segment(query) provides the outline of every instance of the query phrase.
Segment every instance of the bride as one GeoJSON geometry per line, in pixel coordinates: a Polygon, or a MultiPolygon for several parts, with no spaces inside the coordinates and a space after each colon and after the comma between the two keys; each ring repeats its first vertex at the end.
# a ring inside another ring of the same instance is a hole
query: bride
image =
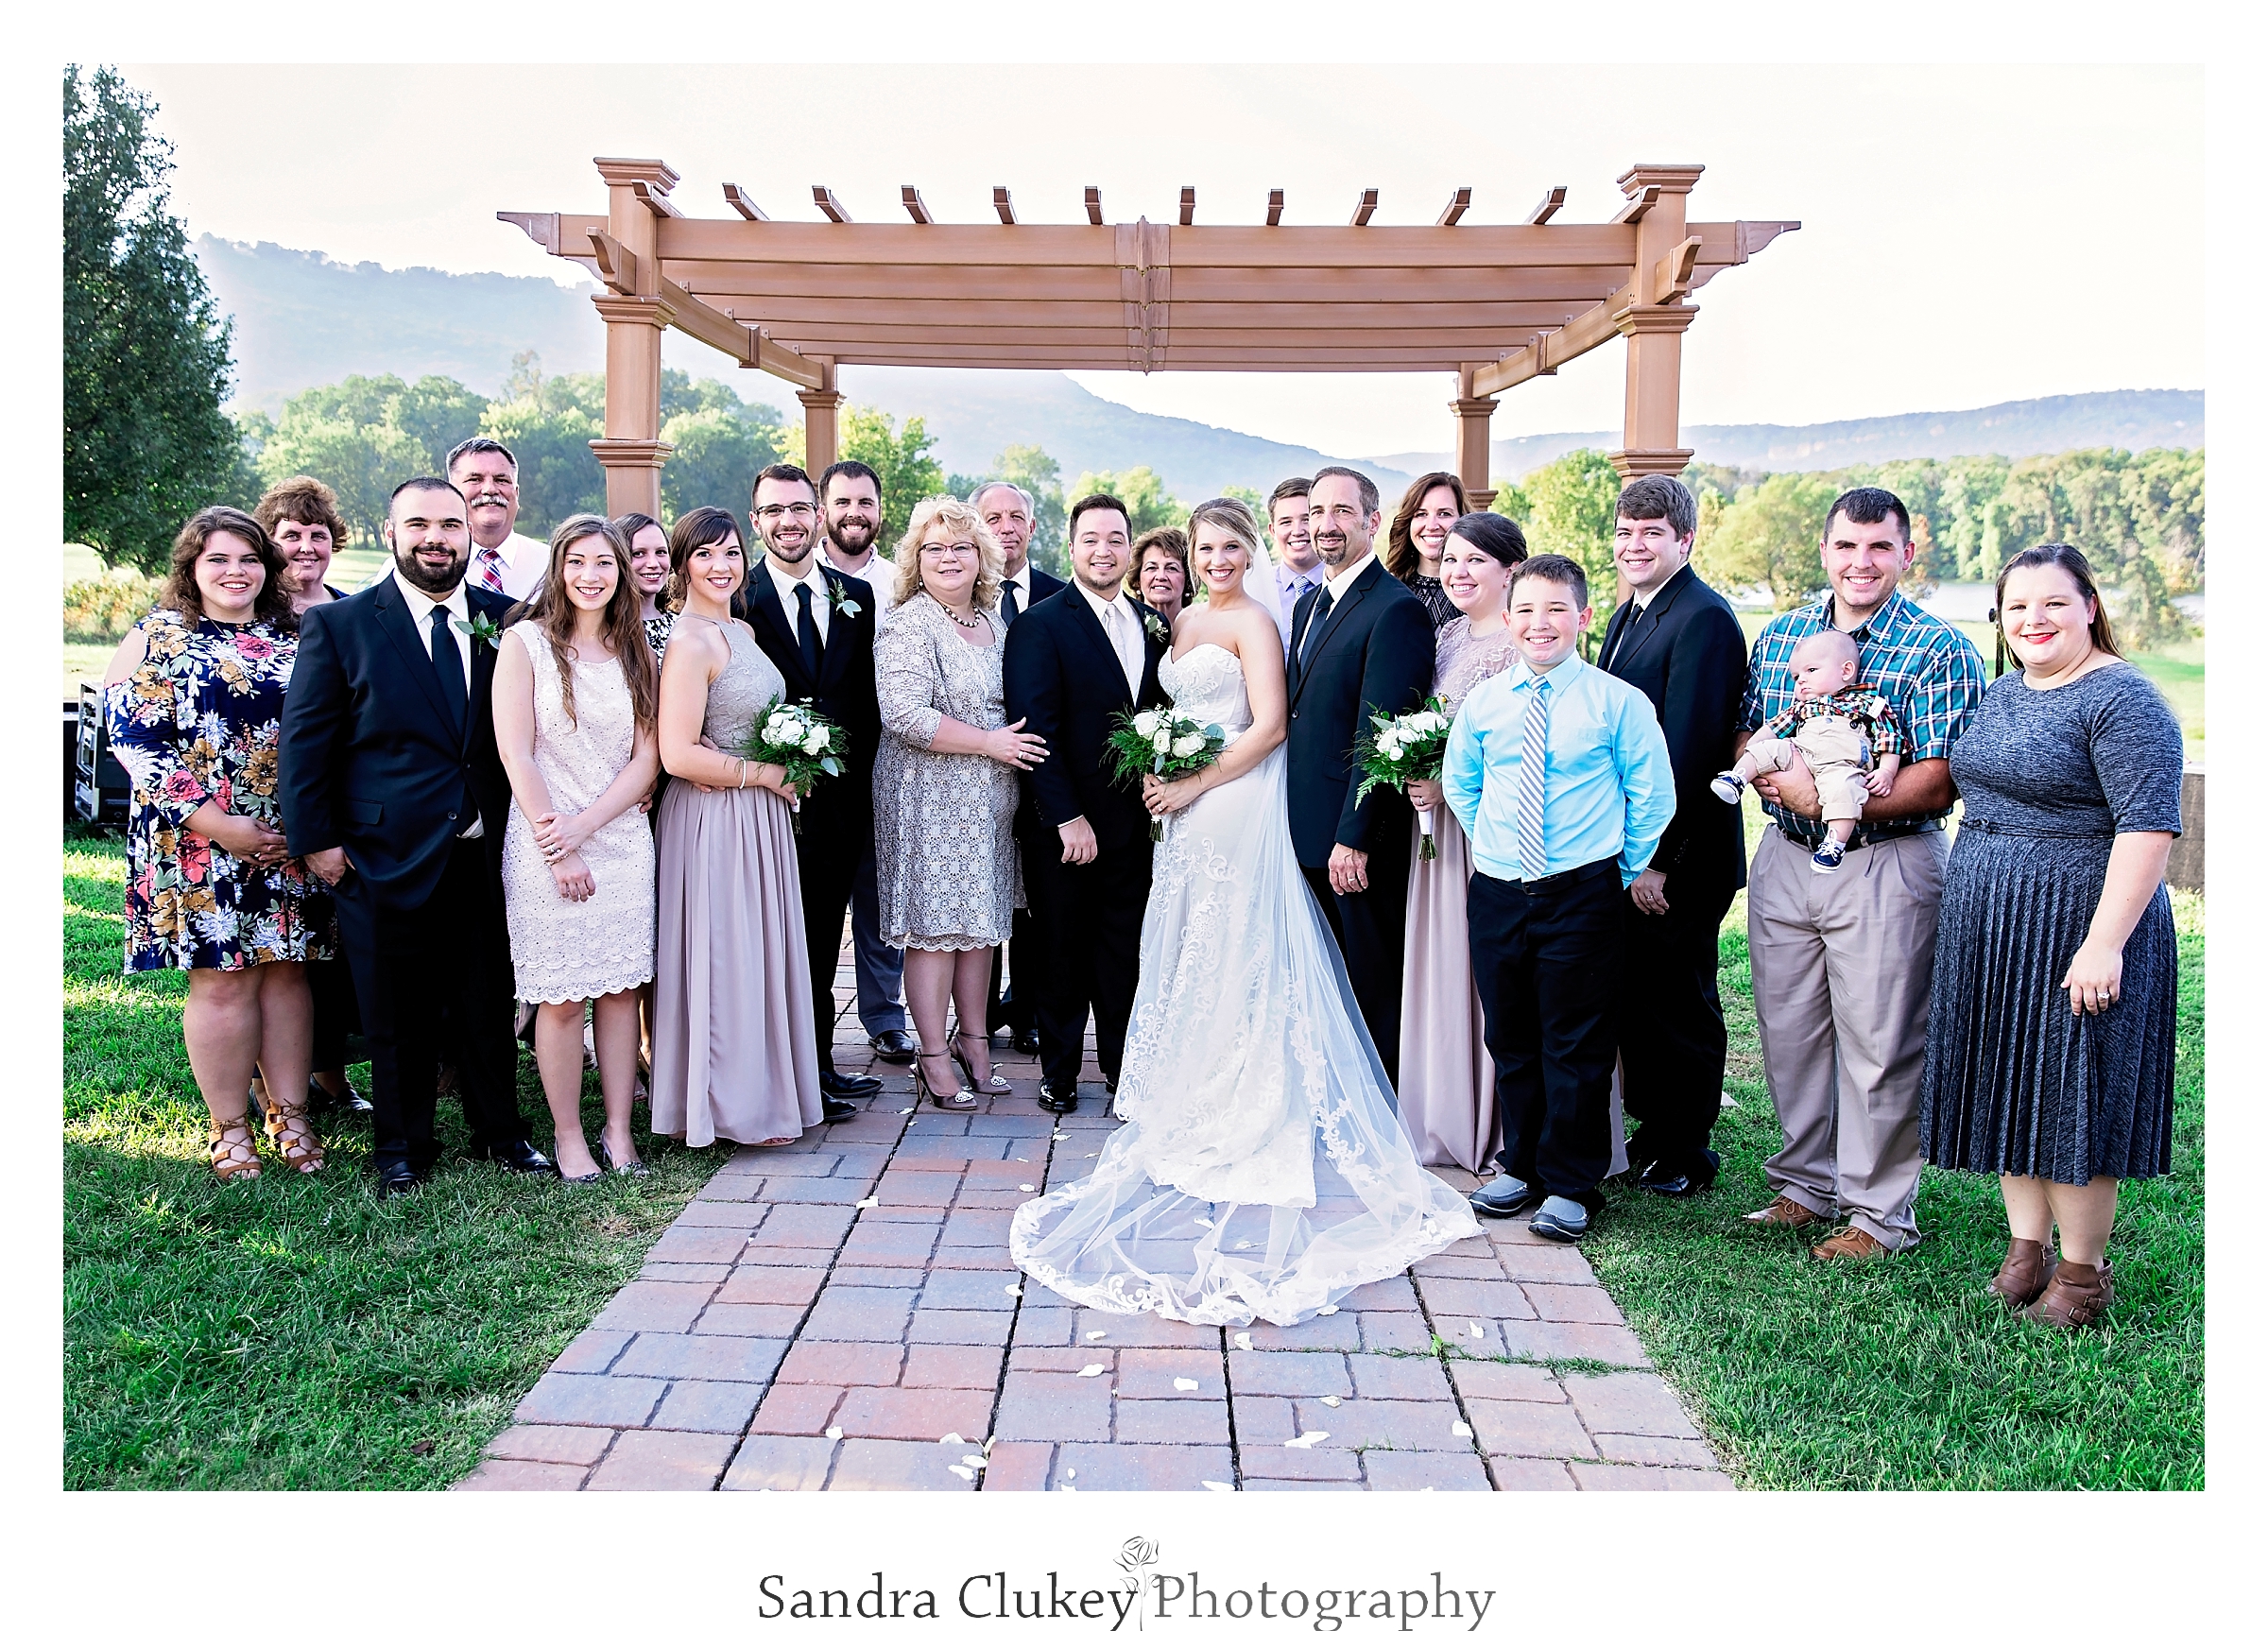
{"type": "Polygon", "coordinates": [[[1191,516],[1192,560],[1208,598],[1180,615],[1159,675],[1177,712],[1227,730],[1228,747],[1207,769],[1170,783],[1145,778],[1145,802],[1164,822],[1143,926],[1140,982],[1114,1107],[1125,1125],[1107,1141],[1092,1174],[1021,1206],[1011,1223],[1010,1250],[1016,1264],[1045,1285],[1087,1306],[1204,1324],[1293,1323],[1328,1312],[1351,1288],[1395,1275],[1451,1241],[1482,1232],[1465,1198],[1417,1162],[1334,944],[1296,863],[1285,806],[1286,684],[1277,625],[1242,586],[1261,552],[1254,521],[1239,501],[1211,500],[1191,516]]]}

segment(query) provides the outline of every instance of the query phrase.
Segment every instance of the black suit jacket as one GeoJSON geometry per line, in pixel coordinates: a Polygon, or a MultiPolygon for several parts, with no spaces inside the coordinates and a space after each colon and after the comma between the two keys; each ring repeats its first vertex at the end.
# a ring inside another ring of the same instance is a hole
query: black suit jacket
{"type": "Polygon", "coordinates": [[[1430,617],[1417,597],[1376,563],[1366,563],[1328,619],[1313,652],[1300,659],[1306,630],[1327,595],[1323,590],[1303,597],[1295,612],[1286,668],[1289,696],[1288,760],[1290,822],[1297,858],[1302,867],[1325,867],[1335,843],[1369,853],[1386,835],[1386,823],[1409,824],[1412,809],[1405,796],[1379,787],[1357,806],[1353,758],[1356,737],[1368,730],[1374,712],[1395,716],[1418,708],[1431,689],[1435,645],[1430,617]]]}
{"type": "MultiPolygon", "coordinates": [[[[511,793],[495,745],[491,698],[496,648],[472,640],[466,725],[461,734],[452,730],[424,627],[389,573],[355,595],[313,607],[302,617],[300,644],[283,717],[280,743],[280,795],[286,833],[300,855],[341,846],[380,905],[412,911],[428,900],[446,868],[452,845],[478,811],[491,864],[499,868],[511,793]]],[[[515,605],[509,597],[467,584],[468,609],[501,625],[515,605]]]]}
{"type": "Polygon", "coordinates": [[[1654,706],[1668,745],[1676,793],[1676,810],[1651,866],[1697,888],[1735,891],[1746,881],[1742,812],[1717,798],[1709,787],[1712,778],[1732,765],[1747,662],[1746,642],[1729,604],[1687,566],[1676,572],[1641,613],[1635,598],[1624,602],[1610,618],[1600,648],[1606,671],[1642,691],[1654,706]]]}
{"type": "Polygon", "coordinates": [[[841,604],[832,609],[818,674],[806,667],[796,632],[796,606],[782,603],[768,570],[760,558],[734,601],[733,611],[750,627],[758,647],[781,669],[790,700],[811,700],[850,737],[850,752],[842,778],[820,778],[811,797],[820,810],[834,809],[845,822],[863,823],[871,799],[871,771],[881,731],[873,652],[876,603],[873,586],[820,562],[815,591],[858,609],[853,616],[841,604]]]}
{"type": "Polygon", "coordinates": [[[1145,633],[1140,693],[1129,695],[1119,658],[1084,594],[1038,594],[1040,575],[1034,572],[1034,605],[1009,627],[1003,656],[1006,718],[1045,738],[1051,752],[1036,769],[1025,773],[1027,834],[1038,834],[1085,816],[1104,850],[1148,840],[1148,816],[1138,783],[1116,782],[1105,742],[1119,714],[1166,700],[1156,673],[1166,645],[1164,620],[1132,601],[1145,633]]]}
{"type": "Polygon", "coordinates": [[[1019,614],[1060,593],[1066,587],[1065,580],[1054,576],[1032,565],[1029,572],[1030,589],[1028,604],[1019,608],[1019,614]]]}

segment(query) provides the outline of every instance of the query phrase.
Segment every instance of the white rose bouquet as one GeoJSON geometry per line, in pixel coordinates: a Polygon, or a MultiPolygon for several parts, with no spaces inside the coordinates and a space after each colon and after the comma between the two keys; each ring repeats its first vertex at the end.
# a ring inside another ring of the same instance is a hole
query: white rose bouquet
{"type": "MultiPolygon", "coordinates": [[[[1170,781],[1196,773],[1216,760],[1226,747],[1226,733],[1219,724],[1204,724],[1162,707],[1121,715],[1106,742],[1106,750],[1115,763],[1116,780],[1138,781],[1145,773],[1170,781]]],[[[1151,820],[1152,841],[1162,839],[1162,822],[1151,820]]]]}
{"type": "MultiPolygon", "coordinates": [[[[768,705],[756,718],[750,739],[741,754],[752,763],[778,764],[799,799],[808,796],[819,776],[841,776],[849,746],[847,730],[830,721],[812,702],[790,703],[782,699],[768,705]]],[[[794,831],[801,833],[799,809],[793,816],[794,831]]]]}
{"type": "MultiPolygon", "coordinates": [[[[1414,780],[1435,781],[1440,778],[1452,720],[1446,698],[1437,695],[1417,710],[1393,718],[1374,712],[1372,730],[1357,747],[1356,766],[1362,777],[1356,795],[1358,804],[1373,788],[1383,785],[1401,791],[1414,780]]],[[[1433,860],[1437,853],[1434,841],[1434,811],[1418,811],[1421,835],[1420,859],[1433,860]]]]}

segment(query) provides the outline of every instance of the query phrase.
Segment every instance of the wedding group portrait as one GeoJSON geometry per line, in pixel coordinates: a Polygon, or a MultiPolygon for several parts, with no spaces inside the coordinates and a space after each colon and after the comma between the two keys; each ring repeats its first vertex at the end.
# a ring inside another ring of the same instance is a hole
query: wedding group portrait
{"type": "MultiPolygon", "coordinates": [[[[1790,195],[1779,218],[1714,218],[1704,163],[1642,162],[1526,208],[1460,184],[1441,210],[1185,186],[1160,209],[993,185],[975,215],[912,186],[742,185],[712,133],[693,182],[644,144],[694,138],[676,115],[577,130],[574,167],[502,166],[478,183],[499,270],[405,271],[188,231],[254,232],[215,110],[286,71],[67,67],[65,95],[65,1487],[1266,1492],[2203,1487],[2203,392],[2152,388],[2193,353],[2150,352],[2154,375],[1979,409],[1858,418],[1930,391],[1881,356],[1810,426],[1695,423],[1692,405],[1896,349],[1860,317],[1783,369],[1759,339],[1814,236],[1841,257],[1882,229],[1761,160],[1736,122],[1700,126],[1790,195]],[[1403,375],[1425,378],[1434,451],[1360,458],[1214,427],[1246,403],[1305,425],[1403,375]],[[1600,350],[1606,433],[1491,435],[1493,416],[1600,350]],[[1703,289],[1754,357],[1723,361],[1703,289]]],[[[2183,77],[2133,70],[2134,94],[2173,108],[2183,77]]],[[[2022,358],[1973,369],[1976,393],[2021,381],[2022,358]]]]}

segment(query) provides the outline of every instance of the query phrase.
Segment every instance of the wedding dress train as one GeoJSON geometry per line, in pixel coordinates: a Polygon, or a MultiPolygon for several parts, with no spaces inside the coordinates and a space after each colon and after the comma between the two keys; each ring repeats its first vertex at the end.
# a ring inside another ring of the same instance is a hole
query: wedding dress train
{"type": "MultiPolygon", "coordinates": [[[[1140,981],[1114,1109],[1125,1124],[1107,1141],[1092,1173],[1020,1207],[1010,1227],[1013,1261],[1043,1284],[1087,1306],[1204,1324],[1294,1323],[1329,1311],[1349,1289],[1398,1274],[1449,1242],[1482,1232],[1465,1198],[1418,1164],[1349,985],[1342,959],[1297,864],[1287,823],[1283,747],[1243,776],[1207,793],[1164,825],[1143,922],[1140,981]]],[[[1178,711],[1239,735],[1252,721],[1238,659],[1215,645],[1162,660],[1159,677],[1178,711]]]]}

